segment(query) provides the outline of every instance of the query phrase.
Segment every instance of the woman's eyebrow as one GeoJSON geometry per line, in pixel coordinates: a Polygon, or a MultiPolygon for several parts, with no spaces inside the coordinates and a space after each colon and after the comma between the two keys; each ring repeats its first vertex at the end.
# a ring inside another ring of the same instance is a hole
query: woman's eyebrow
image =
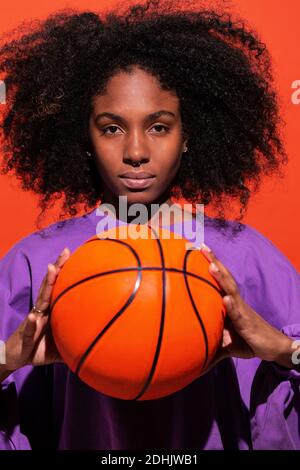
{"type": "MultiPolygon", "coordinates": [[[[165,110],[161,110],[150,114],[145,117],[145,121],[157,119],[164,115],[167,116],[171,117],[175,117],[175,113],[165,110]]],[[[98,114],[95,119],[96,123],[100,118],[105,117],[110,118],[114,120],[116,120],[120,122],[126,122],[126,118],[125,120],[122,116],[112,113],[108,112],[105,112],[98,114]]]]}

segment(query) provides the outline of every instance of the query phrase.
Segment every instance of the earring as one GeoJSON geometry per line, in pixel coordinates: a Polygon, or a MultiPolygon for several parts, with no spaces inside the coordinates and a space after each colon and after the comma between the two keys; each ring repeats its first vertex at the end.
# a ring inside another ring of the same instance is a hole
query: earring
{"type": "Polygon", "coordinates": [[[91,157],[91,152],[87,151],[86,150],[86,155],[89,157],[91,157]]]}

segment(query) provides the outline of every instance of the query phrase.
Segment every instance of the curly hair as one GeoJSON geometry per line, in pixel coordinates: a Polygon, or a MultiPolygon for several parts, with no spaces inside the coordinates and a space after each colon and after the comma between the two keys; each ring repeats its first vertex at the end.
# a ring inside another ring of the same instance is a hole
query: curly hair
{"type": "Polygon", "coordinates": [[[193,204],[213,205],[218,209],[217,220],[224,225],[228,206],[232,210],[226,199],[237,201],[240,208],[238,222],[243,218],[251,192],[257,191],[263,175],[274,173],[282,177],[281,166],[287,159],[282,137],[278,99],[273,83],[270,54],[255,32],[242,21],[223,11],[200,8],[198,2],[189,1],[183,10],[181,2],[166,0],[149,0],[144,4],[120,4],[114,9],[98,13],[65,9],[56,12],[45,19],[24,23],[0,39],[0,74],[4,74],[7,91],[7,105],[1,126],[1,138],[3,142],[3,158],[1,173],[13,172],[22,183],[22,189],[37,192],[42,213],[57,199],[64,197],[63,212],[73,216],[78,213],[77,203],[85,203],[85,209],[94,207],[102,198],[101,181],[94,162],[85,155],[89,146],[88,121],[91,110],[91,98],[104,90],[108,80],[118,71],[126,70],[135,64],[157,77],[163,89],[175,91],[179,99],[183,128],[188,136],[188,157],[183,159],[173,185],[172,197],[181,197],[193,204]]]}

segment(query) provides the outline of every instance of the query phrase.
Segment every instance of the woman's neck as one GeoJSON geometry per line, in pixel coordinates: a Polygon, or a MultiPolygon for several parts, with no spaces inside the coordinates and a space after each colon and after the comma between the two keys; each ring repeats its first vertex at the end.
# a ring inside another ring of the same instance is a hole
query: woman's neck
{"type": "Polygon", "coordinates": [[[195,217],[190,210],[188,210],[178,203],[175,203],[170,197],[162,201],[156,201],[142,206],[141,210],[134,210],[130,215],[130,208],[134,204],[126,204],[126,198],[119,198],[118,204],[109,202],[103,200],[100,207],[103,211],[107,212],[112,217],[128,224],[133,223],[144,225],[151,223],[152,226],[162,227],[163,226],[170,226],[178,223],[182,223],[183,219],[187,221],[195,217]]]}
{"type": "Polygon", "coordinates": [[[172,207],[174,203],[170,197],[165,198],[161,198],[158,200],[150,202],[152,203],[141,204],[140,208],[135,208],[133,207],[136,203],[128,203],[127,197],[121,196],[113,199],[109,198],[103,198],[101,205],[102,210],[108,211],[110,215],[119,220],[129,223],[136,221],[135,223],[146,224],[150,221],[159,217],[159,212],[165,213],[172,207]]]}

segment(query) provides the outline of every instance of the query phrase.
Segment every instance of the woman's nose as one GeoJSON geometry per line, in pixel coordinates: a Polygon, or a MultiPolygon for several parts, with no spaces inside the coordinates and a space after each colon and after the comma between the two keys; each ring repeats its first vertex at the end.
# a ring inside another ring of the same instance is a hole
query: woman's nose
{"type": "Polygon", "coordinates": [[[144,156],[137,157],[129,156],[128,156],[123,159],[124,163],[126,163],[131,165],[134,167],[140,166],[141,164],[146,163],[149,161],[149,158],[144,156]]]}
{"type": "Polygon", "coordinates": [[[130,164],[133,166],[139,166],[143,163],[147,163],[150,159],[148,151],[146,147],[142,141],[140,141],[134,140],[136,141],[128,145],[125,152],[124,153],[124,157],[123,159],[124,163],[130,164]]]}

